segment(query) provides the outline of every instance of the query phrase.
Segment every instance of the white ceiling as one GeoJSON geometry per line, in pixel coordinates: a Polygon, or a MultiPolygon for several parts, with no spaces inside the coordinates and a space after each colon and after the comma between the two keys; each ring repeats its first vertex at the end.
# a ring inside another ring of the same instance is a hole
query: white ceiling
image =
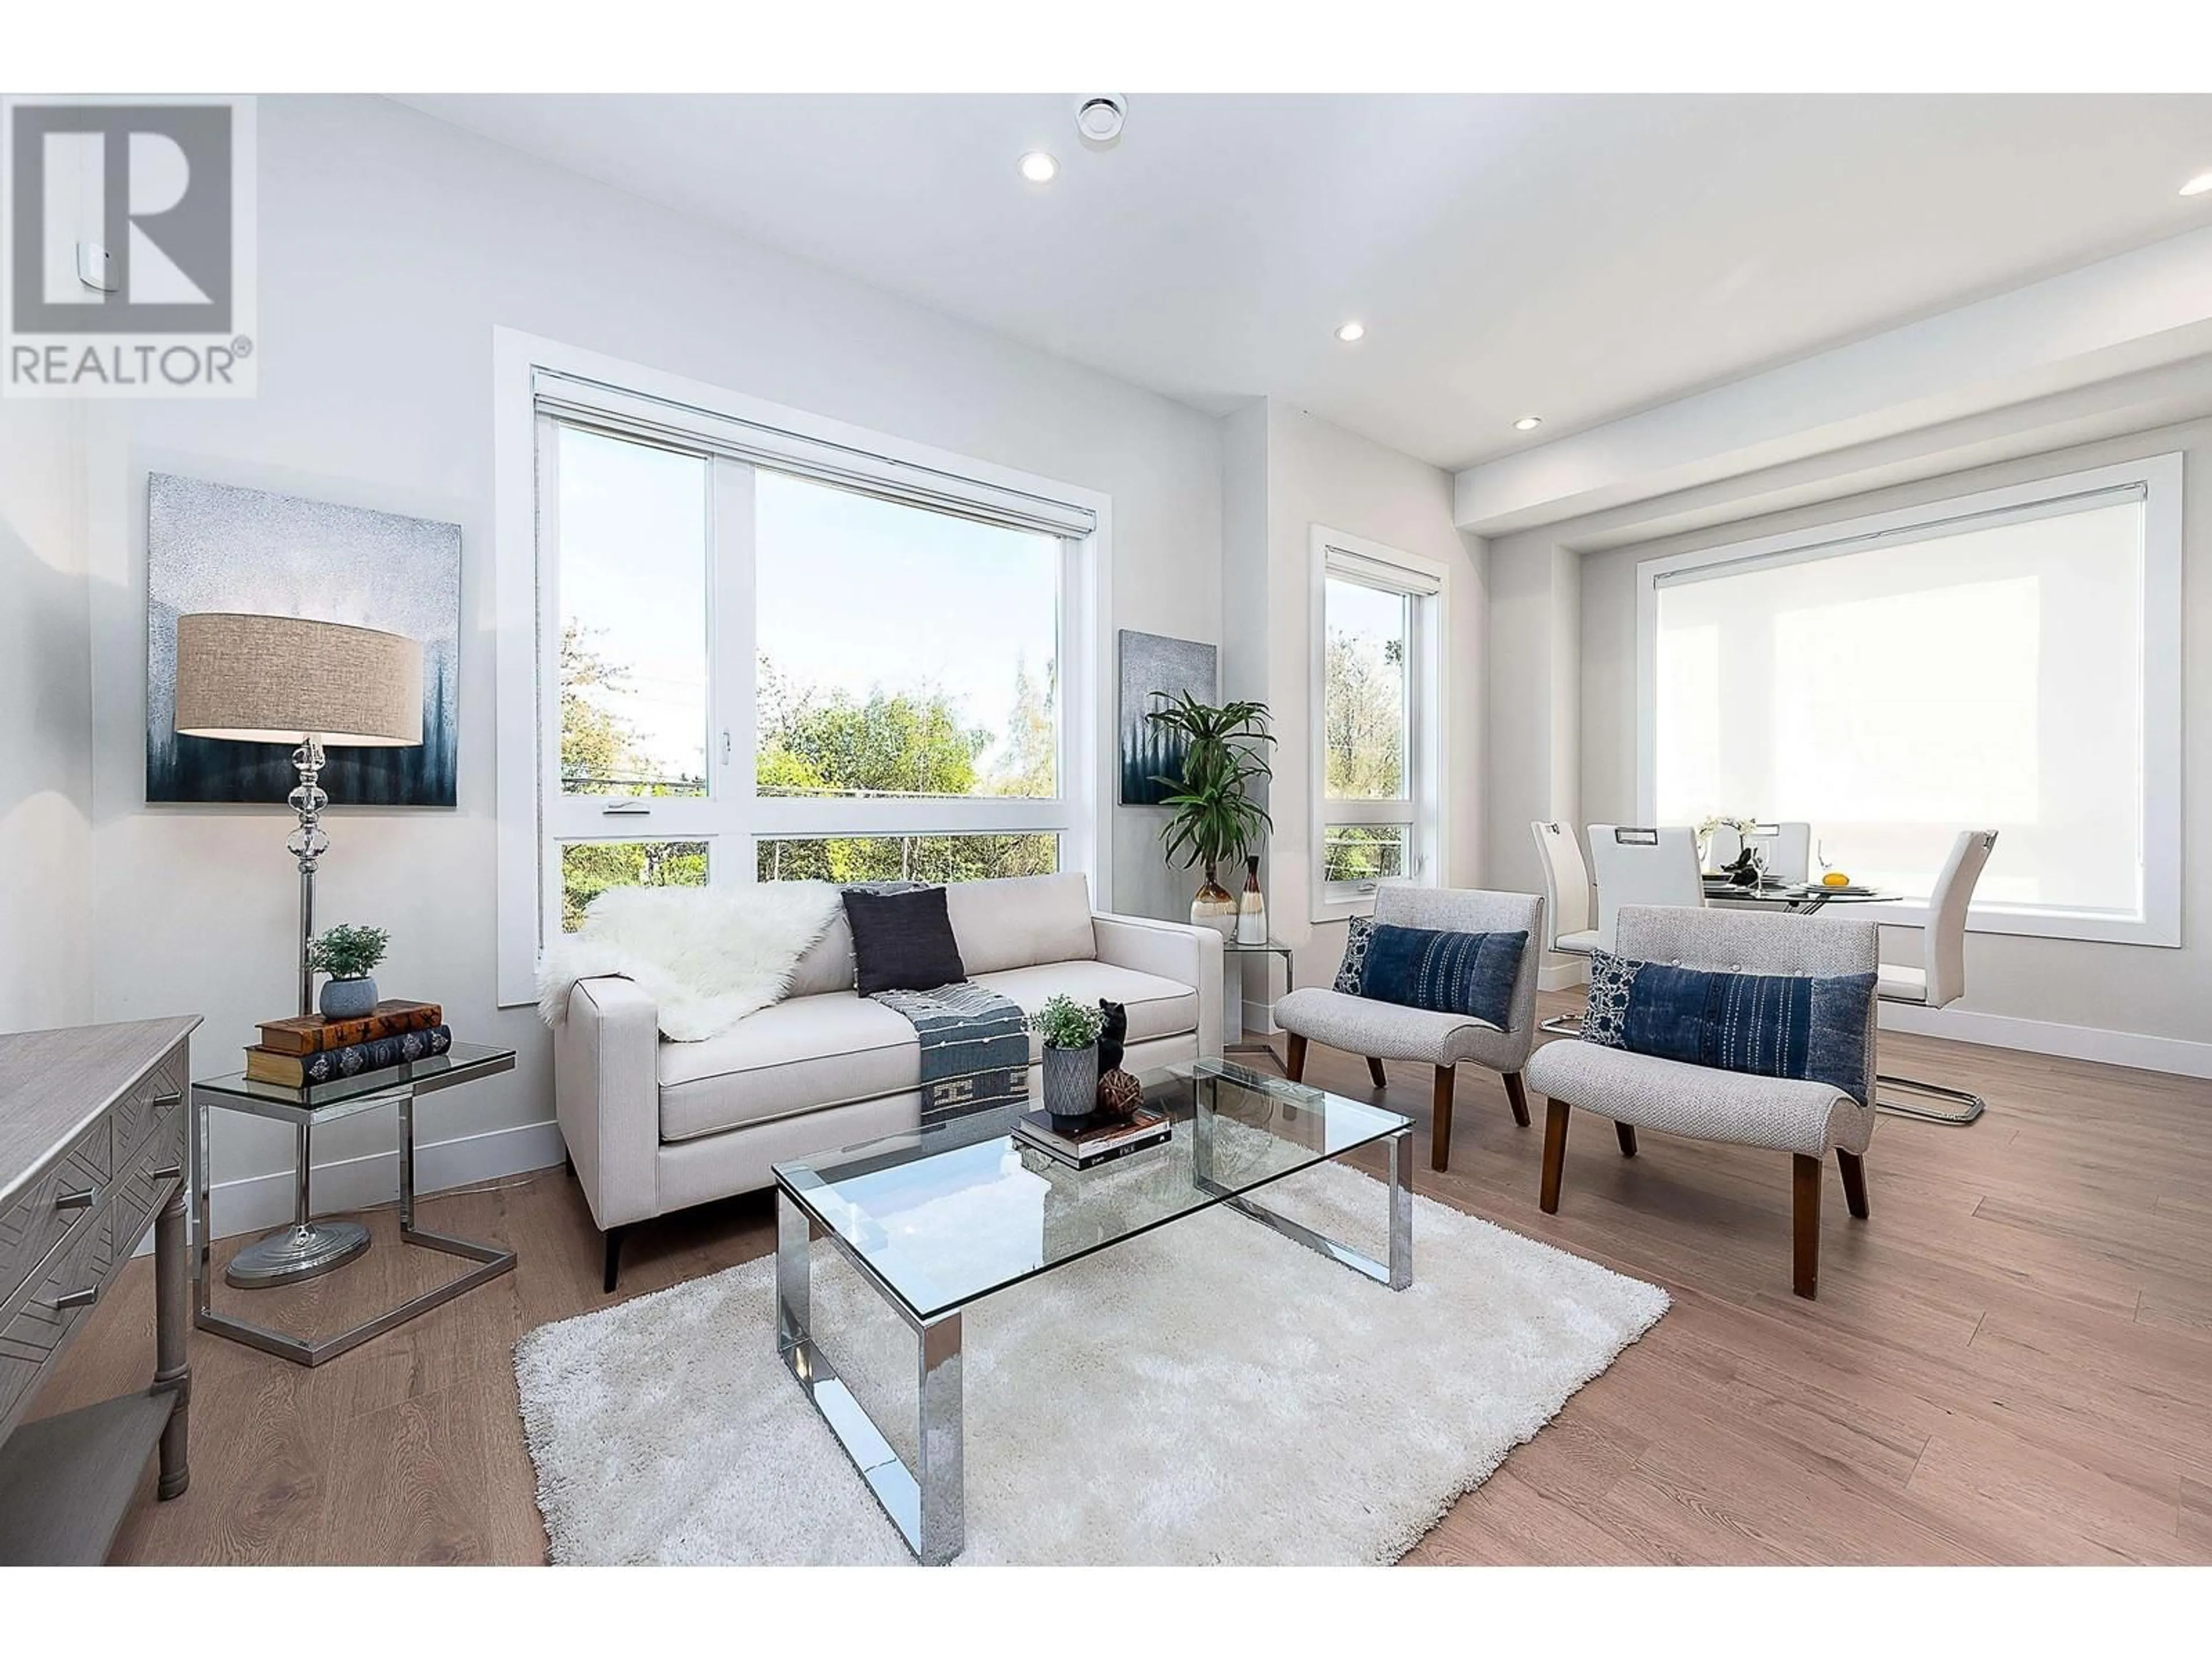
{"type": "Polygon", "coordinates": [[[2212,97],[1133,96],[1120,144],[1093,153],[1074,138],[1073,96],[590,96],[465,94],[408,98],[416,107],[742,234],[1214,412],[1269,394],[1446,468],[1478,462],[2212,221],[2212,194],[2181,198],[2179,185],[2212,165],[2212,97]],[[1014,163],[1033,147],[1057,155],[1062,174],[1045,188],[1024,183],[1014,163]],[[1351,317],[1370,330],[1356,347],[1331,337],[1351,317]],[[1546,424],[1525,437],[1510,422],[1534,411],[1546,424]]]}

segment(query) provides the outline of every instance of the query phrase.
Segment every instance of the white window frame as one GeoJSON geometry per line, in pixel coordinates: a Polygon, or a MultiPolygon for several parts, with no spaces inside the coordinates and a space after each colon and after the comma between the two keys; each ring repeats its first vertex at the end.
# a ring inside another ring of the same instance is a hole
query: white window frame
{"type": "Polygon", "coordinates": [[[755,840],[822,836],[1046,832],[1060,836],[1060,867],[1087,875],[1097,908],[1111,908],[1111,711],[1101,690],[1103,665],[1110,661],[1111,502],[1108,495],[821,417],[514,330],[493,330],[498,892],[497,995],[501,1007],[532,1004],[543,943],[558,932],[559,894],[550,844],[574,840],[706,840],[715,884],[755,879],[755,840]],[[571,422],[708,456],[711,508],[709,627],[715,637],[751,633],[754,559],[751,489],[755,462],[909,501],[1048,531],[1061,540],[1059,796],[1051,802],[981,797],[922,801],[862,801],[761,797],[755,793],[755,688],[750,673],[714,672],[728,653],[709,649],[712,705],[707,800],[561,796],[557,775],[557,569],[539,550],[556,544],[552,471],[538,464],[550,428],[571,422]]]}
{"type": "Polygon", "coordinates": [[[1328,824],[1413,822],[1407,884],[1438,885],[1446,838],[1443,769],[1449,705],[1447,691],[1451,571],[1449,565],[1316,522],[1310,529],[1310,919],[1318,924],[1372,914],[1378,882],[1329,882],[1324,879],[1328,824]],[[1332,574],[1407,596],[1414,601],[1409,608],[1407,795],[1404,802],[1332,802],[1327,795],[1326,694],[1327,582],[1332,574]]]}
{"type": "MultiPolygon", "coordinates": [[[[2143,493],[2142,912],[2135,918],[2049,910],[2022,912],[1979,900],[1971,907],[1967,926],[1973,932],[2176,947],[2181,944],[2182,801],[2182,455],[2175,452],[2087,470],[2054,474],[2024,483],[1638,562],[1638,801],[1642,822],[1656,819],[1658,592],[1664,576],[1726,564],[1796,562],[1846,553],[1879,541],[1910,540],[1981,526],[1960,522],[2009,513],[2037,517],[2039,507],[2061,513],[2073,498],[2137,486],[2143,493]]],[[[1883,925],[1925,927],[1929,908],[1923,902],[1896,902],[1863,913],[1883,925]]]]}

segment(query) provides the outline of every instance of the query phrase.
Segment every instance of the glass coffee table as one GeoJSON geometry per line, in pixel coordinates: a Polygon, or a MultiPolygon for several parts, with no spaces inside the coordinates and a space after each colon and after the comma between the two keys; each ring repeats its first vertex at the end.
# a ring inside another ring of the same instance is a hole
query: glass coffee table
{"type": "Polygon", "coordinates": [[[1172,1120],[1170,1141],[1079,1172],[1015,1139],[1009,1113],[994,1112],[778,1164],[777,1341],[781,1356],[913,1552],[926,1565],[951,1562],[964,1547],[962,1310],[985,1297],[1194,1213],[1224,1205],[1396,1291],[1412,1283],[1412,1121],[1405,1115],[1219,1060],[1142,1073],[1146,1103],[1172,1120]],[[919,1346],[917,1467],[909,1469],[844,1382],[811,1328],[811,1243],[824,1236],[915,1333],[919,1346]],[[1262,1206],[1250,1195],[1274,1181],[1379,1141],[1387,1147],[1388,1260],[1377,1261],[1262,1206]]]}

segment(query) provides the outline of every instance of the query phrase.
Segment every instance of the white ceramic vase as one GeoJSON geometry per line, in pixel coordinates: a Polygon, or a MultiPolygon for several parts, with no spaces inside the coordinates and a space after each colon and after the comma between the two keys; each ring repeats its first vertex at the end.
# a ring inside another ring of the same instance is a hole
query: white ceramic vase
{"type": "Polygon", "coordinates": [[[1192,902],[1189,919],[1193,925],[1214,927],[1226,939],[1234,939],[1237,925],[1238,902],[1236,896],[1219,885],[1212,869],[1209,867],[1206,877],[1192,902]]]}

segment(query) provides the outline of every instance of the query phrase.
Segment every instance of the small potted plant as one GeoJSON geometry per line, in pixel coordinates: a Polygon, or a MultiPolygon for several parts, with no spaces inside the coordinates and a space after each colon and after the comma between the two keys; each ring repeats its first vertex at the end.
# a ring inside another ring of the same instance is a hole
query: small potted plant
{"type": "Polygon", "coordinates": [[[347,924],[334,926],[313,942],[309,957],[310,968],[330,976],[321,988],[318,1006],[325,1019],[362,1018],[374,1012],[380,997],[372,972],[386,955],[389,934],[383,929],[347,924]]]}
{"type": "Polygon", "coordinates": [[[1105,1019],[1102,1008],[1080,1005],[1063,994],[1049,998],[1030,1020],[1030,1027],[1042,1036],[1042,1103],[1056,1129],[1066,1133],[1080,1128],[1096,1109],[1099,1073],[1098,1043],[1105,1019]]]}

